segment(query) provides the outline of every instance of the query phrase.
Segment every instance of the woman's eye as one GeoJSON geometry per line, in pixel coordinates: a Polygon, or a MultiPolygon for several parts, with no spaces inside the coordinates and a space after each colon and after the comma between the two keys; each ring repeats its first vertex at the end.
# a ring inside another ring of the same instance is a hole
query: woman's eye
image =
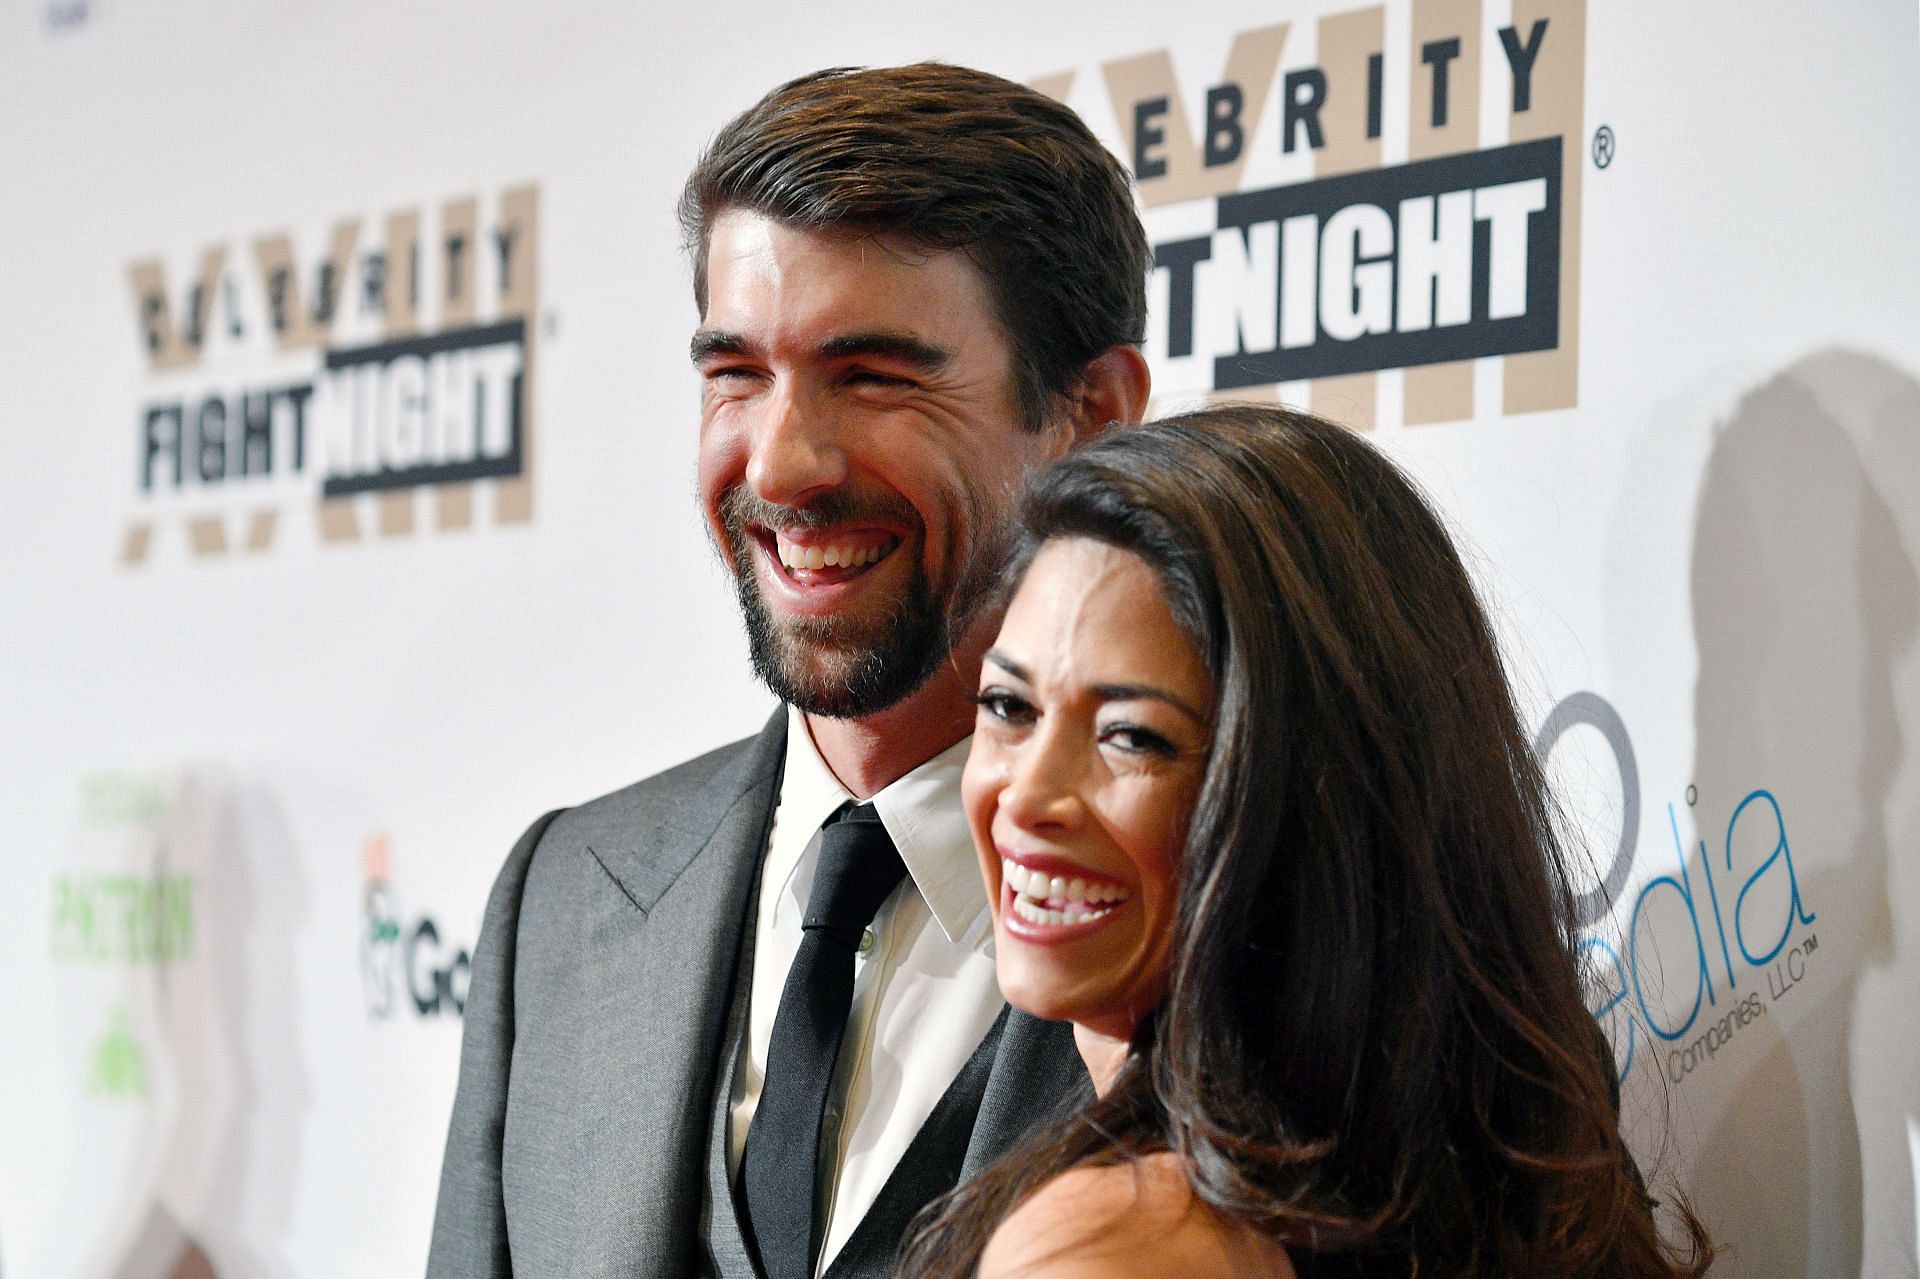
{"type": "Polygon", "coordinates": [[[983,715],[1010,724],[1029,724],[1035,719],[1035,713],[1031,704],[1017,694],[1005,689],[991,688],[980,691],[974,701],[983,715]]]}
{"type": "Polygon", "coordinates": [[[1149,755],[1167,758],[1176,758],[1180,753],[1177,745],[1161,734],[1137,725],[1117,724],[1106,727],[1101,733],[1101,743],[1113,746],[1129,754],[1149,755]]]}

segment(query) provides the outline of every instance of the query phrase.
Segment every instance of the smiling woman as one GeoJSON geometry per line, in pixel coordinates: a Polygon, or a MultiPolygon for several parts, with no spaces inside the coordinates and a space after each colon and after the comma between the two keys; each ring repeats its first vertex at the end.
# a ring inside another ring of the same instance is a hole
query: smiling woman
{"type": "Polygon", "coordinates": [[[963,789],[995,920],[998,974],[1010,1003],[1073,1025],[1098,1095],[928,1211],[903,1258],[903,1276],[1071,1279],[1126,1275],[1694,1276],[1712,1251],[1684,1201],[1671,1214],[1692,1255],[1682,1261],[1663,1244],[1648,1194],[1619,1136],[1612,1061],[1582,999],[1565,868],[1542,775],[1515,714],[1491,629],[1440,521],[1391,463],[1345,428],[1273,407],[1222,406],[1111,436],[1048,467],[1027,492],[1010,609],[983,667],[977,731],[963,789]]]}
{"type": "Polygon", "coordinates": [[[997,899],[999,977],[1004,995],[1028,1012],[1081,1025],[1083,1044],[1094,1033],[1123,1044],[1163,995],[1176,897],[1177,854],[1206,766],[1212,689],[1206,668],[1163,600],[1152,569],[1136,554],[1084,537],[1050,541],[1035,557],[984,664],[978,724],[962,788],[990,898],[997,899]]]}

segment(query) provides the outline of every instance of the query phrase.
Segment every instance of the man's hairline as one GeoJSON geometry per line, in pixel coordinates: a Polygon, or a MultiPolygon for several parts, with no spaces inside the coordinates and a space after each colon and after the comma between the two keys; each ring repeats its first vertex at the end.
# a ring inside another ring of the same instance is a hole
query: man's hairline
{"type": "MultiPolygon", "coordinates": [[[[1050,403],[1048,411],[1041,421],[1028,420],[1023,391],[1022,365],[995,280],[972,250],[973,243],[947,246],[900,226],[864,226],[850,218],[821,223],[782,216],[745,200],[733,199],[700,208],[698,243],[692,245],[695,298],[701,327],[706,323],[709,299],[707,286],[712,230],[724,216],[738,212],[760,217],[791,230],[847,240],[870,239],[885,249],[887,237],[931,254],[962,253],[978,283],[1007,358],[1008,389],[1016,421],[1027,432],[1037,434],[1053,426],[1059,405],[1050,402],[1067,400],[1090,366],[1114,347],[1097,352],[1075,370],[1067,385],[1059,389],[1043,388],[1050,403]]],[[[1116,343],[1122,345],[1140,348],[1138,343],[1116,343]]]]}
{"type": "MultiPolygon", "coordinates": [[[[972,269],[977,272],[989,300],[995,296],[992,278],[971,250],[973,242],[948,246],[899,224],[864,224],[857,219],[845,218],[822,222],[787,216],[740,199],[729,199],[709,209],[700,206],[698,242],[687,247],[693,256],[695,299],[703,320],[707,303],[705,283],[713,228],[726,215],[742,213],[762,218],[786,229],[849,241],[867,238],[892,253],[886,242],[891,239],[896,246],[922,251],[930,256],[945,253],[964,253],[972,269]]],[[[1004,331],[1006,322],[999,320],[1004,331]]]]}

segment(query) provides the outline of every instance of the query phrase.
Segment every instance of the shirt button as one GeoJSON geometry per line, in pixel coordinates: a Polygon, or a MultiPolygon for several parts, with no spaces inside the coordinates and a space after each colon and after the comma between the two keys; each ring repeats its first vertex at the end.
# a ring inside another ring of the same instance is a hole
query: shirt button
{"type": "Polygon", "coordinates": [[[872,929],[865,929],[862,934],[857,947],[857,953],[864,956],[873,950],[876,940],[875,935],[872,929]]]}

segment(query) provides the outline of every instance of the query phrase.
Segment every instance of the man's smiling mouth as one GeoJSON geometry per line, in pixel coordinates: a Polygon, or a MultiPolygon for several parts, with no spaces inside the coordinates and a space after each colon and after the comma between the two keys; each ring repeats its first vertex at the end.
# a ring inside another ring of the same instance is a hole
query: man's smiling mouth
{"type": "Polygon", "coordinates": [[[770,549],[789,580],[803,586],[839,584],[861,575],[890,556],[900,545],[901,539],[896,535],[880,530],[834,531],[760,529],[758,533],[762,544],[770,549]]]}

